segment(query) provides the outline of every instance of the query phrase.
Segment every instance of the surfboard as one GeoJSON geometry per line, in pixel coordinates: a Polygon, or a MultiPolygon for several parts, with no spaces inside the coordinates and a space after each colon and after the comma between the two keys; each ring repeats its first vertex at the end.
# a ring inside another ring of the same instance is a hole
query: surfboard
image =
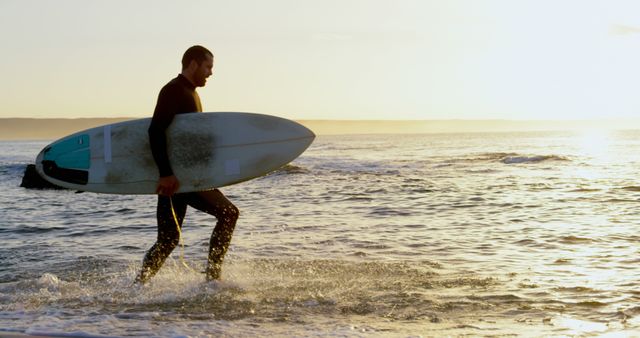
{"type": "MultiPolygon", "coordinates": [[[[265,175],[289,163],[305,151],[316,137],[311,130],[294,121],[274,116],[251,113],[227,112],[182,114],[176,115],[167,131],[167,151],[172,168],[180,183],[179,192],[201,191],[231,185],[265,175]]],[[[123,194],[155,194],[159,173],[149,145],[148,128],[152,118],[144,118],[101,126],[78,132],[55,141],[44,148],[36,157],[36,169],[41,176],[52,183],[66,188],[100,193],[123,194]]]]}

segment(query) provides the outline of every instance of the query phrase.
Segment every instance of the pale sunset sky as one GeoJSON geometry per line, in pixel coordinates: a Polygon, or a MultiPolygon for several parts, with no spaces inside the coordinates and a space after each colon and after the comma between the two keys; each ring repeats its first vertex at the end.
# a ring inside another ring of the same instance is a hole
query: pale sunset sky
{"type": "Polygon", "coordinates": [[[206,87],[198,89],[205,111],[249,111],[296,119],[578,119],[629,118],[640,116],[640,0],[307,0],[172,1],[0,0],[0,103],[0,117],[148,117],[152,113],[159,88],[179,73],[181,53],[192,44],[203,44],[215,53],[215,70],[206,87]]]}

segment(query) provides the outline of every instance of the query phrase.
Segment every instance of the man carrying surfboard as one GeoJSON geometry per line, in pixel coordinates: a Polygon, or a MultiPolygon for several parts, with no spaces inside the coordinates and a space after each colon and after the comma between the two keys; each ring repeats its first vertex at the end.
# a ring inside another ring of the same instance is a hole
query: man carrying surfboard
{"type": "Polygon", "coordinates": [[[152,154],[159,171],[159,178],[156,191],[158,195],[157,214],[158,233],[156,242],[145,255],[141,272],[136,279],[136,283],[145,283],[156,274],[172,251],[179,243],[182,223],[186,213],[187,205],[216,217],[217,221],[210,240],[208,262],[205,272],[207,281],[219,279],[223,260],[231,239],[240,211],[217,189],[200,192],[176,193],[181,185],[179,179],[174,175],[168,156],[166,131],[176,115],[181,114],[202,112],[202,107],[196,88],[205,86],[207,78],[212,75],[214,56],[210,51],[201,46],[191,46],[183,55],[181,73],[161,89],[148,132],[152,154]]]}

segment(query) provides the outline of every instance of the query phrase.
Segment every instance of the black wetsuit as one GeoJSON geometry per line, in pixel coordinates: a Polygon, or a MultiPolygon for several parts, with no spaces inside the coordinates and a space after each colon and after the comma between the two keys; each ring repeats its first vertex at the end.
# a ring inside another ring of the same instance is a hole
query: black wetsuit
{"type": "MultiPolygon", "coordinates": [[[[177,227],[182,225],[188,205],[217,217],[217,223],[211,236],[207,269],[206,267],[207,279],[218,279],[223,259],[229,245],[239,213],[238,209],[216,189],[205,193],[184,193],[176,194],[171,197],[159,195],[157,209],[158,234],[157,241],[147,253],[144,259],[142,271],[137,280],[144,283],[157,272],[174,248],[178,245],[180,234],[177,227]]],[[[195,87],[186,77],[179,75],[161,89],[152,120],[148,131],[151,149],[161,177],[173,175],[167,152],[166,130],[177,114],[193,113],[202,111],[200,100],[195,87]]]]}
{"type": "Polygon", "coordinates": [[[177,114],[181,114],[198,112],[202,112],[200,98],[195,90],[196,88],[187,78],[180,74],[164,86],[160,91],[150,126],[148,131],[151,149],[154,158],[159,169],[159,173],[161,177],[173,175],[167,154],[167,145],[165,132],[177,114]]]}

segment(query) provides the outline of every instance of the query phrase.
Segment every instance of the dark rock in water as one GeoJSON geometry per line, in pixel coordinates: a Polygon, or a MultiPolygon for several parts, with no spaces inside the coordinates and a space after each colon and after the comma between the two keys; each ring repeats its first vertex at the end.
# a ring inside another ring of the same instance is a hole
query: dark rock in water
{"type": "Polygon", "coordinates": [[[42,178],[38,173],[34,164],[29,164],[26,168],[24,174],[20,187],[23,187],[29,189],[67,189],[51,183],[42,178]]]}

